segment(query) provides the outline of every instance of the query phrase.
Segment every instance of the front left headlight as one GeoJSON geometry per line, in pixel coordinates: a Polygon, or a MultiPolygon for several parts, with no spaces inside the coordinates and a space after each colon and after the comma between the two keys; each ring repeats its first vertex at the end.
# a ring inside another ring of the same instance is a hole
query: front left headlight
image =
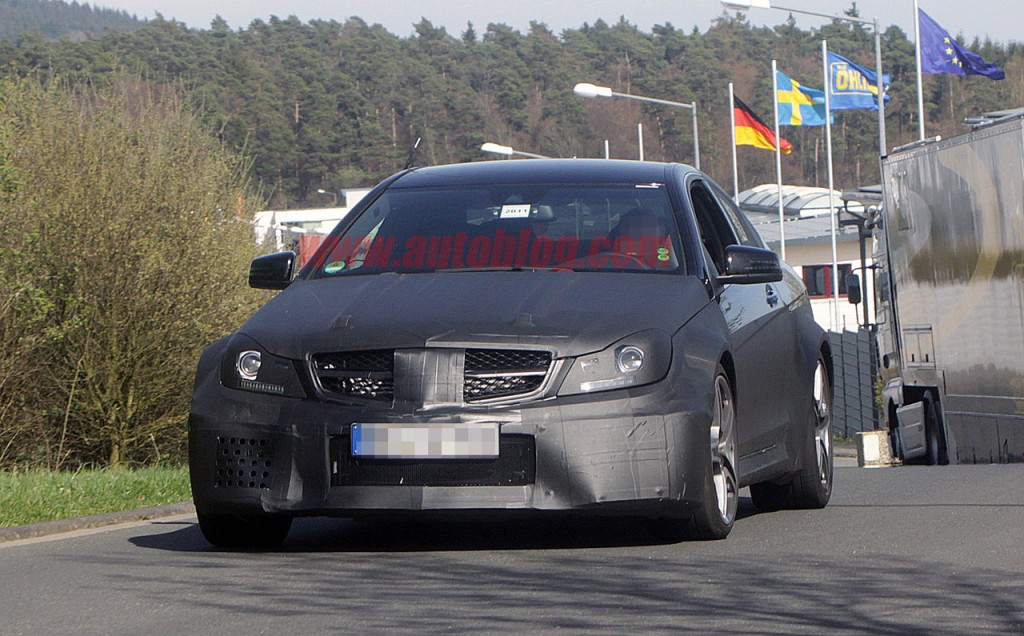
{"type": "Polygon", "coordinates": [[[236,334],[230,339],[221,361],[221,383],[225,386],[233,389],[291,397],[307,397],[301,383],[295,365],[291,360],[269,354],[253,339],[241,334],[236,334]]]}
{"type": "Polygon", "coordinates": [[[627,337],[598,352],[577,357],[574,361],[558,392],[560,396],[590,393],[639,386],[656,382],[665,377],[671,363],[672,354],[671,337],[666,333],[653,329],[640,332],[627,337]]]}

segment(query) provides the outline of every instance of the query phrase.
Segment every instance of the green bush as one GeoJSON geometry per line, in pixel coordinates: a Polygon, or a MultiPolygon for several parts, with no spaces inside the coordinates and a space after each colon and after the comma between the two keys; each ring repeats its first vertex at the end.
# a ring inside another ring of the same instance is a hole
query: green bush
{"type": "Polygon", "coordinates": [[[7,198],[0,203],[0,396],[0,465],[62,466],[134,464],[182,459],[192,374],[201,347],[236,327],[262,298],[245,287],[246,266],[256,249],[249,219],[260,203],[249,190],[246,161],[226,151],[201,123],[178,91],[122,76],[103,88],[75,88],[27,79],[0,85],[0,129],[6,153],[0,153],[0,177],[11,175],[7,198]]]}

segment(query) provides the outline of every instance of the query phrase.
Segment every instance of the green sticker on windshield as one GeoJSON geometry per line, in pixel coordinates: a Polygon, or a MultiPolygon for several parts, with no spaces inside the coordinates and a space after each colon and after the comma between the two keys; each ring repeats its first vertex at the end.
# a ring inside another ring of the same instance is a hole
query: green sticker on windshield
{"type": "Polygon", "coordinates": [[[658,249],[658,260],[665,261],[671,260],[670,259],[669,249],[664,247],[658,249]]]}
{"type": "Polygon", "coordinates": [[[346,267],[346,263],[343,261],[334,261],[336,262],[331,262],[325,265],[323,271],[328,274],[333,274],[342,271],[346,267]]]}

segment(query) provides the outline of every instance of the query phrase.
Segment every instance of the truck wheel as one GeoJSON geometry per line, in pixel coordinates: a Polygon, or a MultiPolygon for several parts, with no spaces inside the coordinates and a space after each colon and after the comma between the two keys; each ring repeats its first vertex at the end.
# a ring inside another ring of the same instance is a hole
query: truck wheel
{"type": "Polygon", "coordinates": [[[292,518],[284,516],[220,515],[213,515],[199,512],[197,516],[201,532],[208,542],[219,548],[244,549],[276,549],[286,538],[292,523],[292,518]]]}
{"type": "Polygon", "coordinates": [[[808,423],[804,433],[805,439],[800,469],[790,481],[783,484],[768,482],[750,485],[751,498],[756,507],[763,511],[773,511],[790,508],[802,508],[809,509],[825,507],[830,499],[833,478],[832,425],[832,390],[823,356],[819,356],[814,374],[811,409],[808,423]]]}
{"type": "Polygon", "coordinates": [[[703,498],[700,506],[693,514],[693,538],[705,540],[717,540],[726,538],[733,527],[738,507],[738,491],[735,467],[735,404],[732,389],[723,369],[719,366],[714,383],[715,399],[713,418],[710,429],[710,452],[707,461],[703,498]]]}
{"type": "Polygon", "coordinates": [[[928,390],[922,400],[925,410],[925,430],[927,453],[926,457],[929,465],[945,465],[949,463],[944,434],[939,414],[938,403],[932,392],[928,390]]]}

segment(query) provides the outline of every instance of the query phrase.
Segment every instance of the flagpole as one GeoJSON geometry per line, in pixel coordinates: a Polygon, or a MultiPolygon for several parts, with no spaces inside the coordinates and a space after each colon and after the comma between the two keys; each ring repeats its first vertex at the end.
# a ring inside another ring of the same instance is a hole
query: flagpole
{"type": "Polygon", "coordinates": [[[695,157],[695,167],[699,170],[701,169],[701,165],[699,145],[698,118],[697,113],[696,103],[694,100],[690,105],[691,109],[693,126],[694,149],[695,157]]]}
{"type": "Polygon", "coordinates": [[[881,40],[879,26],[877,16],[873,20],[875,35],[876,83],[878,93],[877,97],[879,130],[879,148],[880,156],[887,156],[887,150],[885,115],[884,84],[882,70],[881,47],[881,40]]]}
{"type": "Polygon", "coordinates": [[[728,85],[730,121],[731,127],[732,149],[732,165],[733,173],[734,201],[739,204],[738,174],[737,165],[737,152],[735,118],[734,84],[731,81],[728,85]]]}
{"type": "Polygon", "coordinates": [[[919,118],[919,139],[924,141],[925,137],[924,105],[923,90],[922,59],[919,0],[914,0],[915,49],[917,73],[917,94],[919,118]]]}
{"type": "Polygon", "coordinates": [[[827,61],[828,53],[826,40],[822,40],[821,50],[824,84],[826,88],[824,92],[825,98],[825,115],[829,200],[829,212],[831,228],[832,267],[833,309],[833,331],[840,331],[838,298],[839,284],[838,279],[837,230],[833,165],[831,127],[830,80],[827,61]]]}
{"type": "Polygon", "coordinates": [[[783,187],[781,167],[781,140],[779,122],[778,83],[777,61],[773,58],[772,63],[773,95],[774,113],[775,152],[776,156],[777,198],[780,228],[779,226],[780,238],[780,256],[783,261],[786,257],[785,234],[784,218],[783,187]]]}

